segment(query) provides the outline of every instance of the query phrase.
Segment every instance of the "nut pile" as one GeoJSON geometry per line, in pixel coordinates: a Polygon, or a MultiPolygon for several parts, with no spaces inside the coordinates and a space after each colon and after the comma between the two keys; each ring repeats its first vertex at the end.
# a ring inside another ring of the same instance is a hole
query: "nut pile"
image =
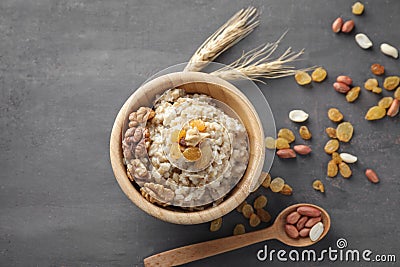
{"type": "Polygon", "coordinates": [[[301,238],[305,238],[309,237],[314,242],[318,240],[321,236],[324,230],[324,226],[322,222],[321,211],[313,207],[309,206],[299,206],[297,210],[290,213],[286,218],[285,232],[289,237],[294,239],[301,238]]]}

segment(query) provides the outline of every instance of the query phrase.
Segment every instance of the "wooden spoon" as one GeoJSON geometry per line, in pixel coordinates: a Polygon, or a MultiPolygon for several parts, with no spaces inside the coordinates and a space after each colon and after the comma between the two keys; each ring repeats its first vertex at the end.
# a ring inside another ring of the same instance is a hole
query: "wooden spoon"
{"type": "Polygon", "coordinates": [[[304,247],[314,244],[320,240],[326,235],[330,228],[330,218],[328,213],[320,207],[311,204],[301,203],[286,207],[277,217],[273,225],[265,229],[252,232],[240,235],[232,236],[204,242],[177,248],[157,254],[144,259],[144,264],[146,267],[159,266],[174,266],[183,264],[215,255],[240,248],[253,244],[267,240],[276,239],[287,245],[297,247],[304,247]],[[301,238],[295,239],[288,237],[285,231],[286,218],[289,213],[296,210],[300,206],[309,206],[321,210],[322,222],[324,226],[324,230],[320,238],[314,242],[309,239],[311,238],[301,238]]]}

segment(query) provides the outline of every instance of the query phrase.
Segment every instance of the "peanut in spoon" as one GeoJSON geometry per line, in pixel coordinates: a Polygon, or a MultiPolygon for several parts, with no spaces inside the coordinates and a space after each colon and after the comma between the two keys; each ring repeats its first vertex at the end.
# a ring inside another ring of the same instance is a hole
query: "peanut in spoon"
{"type": "Polygon", "coordinates": [[[314,244],[323,238],[328,232],[330,228],[330,218],[328,213],[320,207],[312,204],[300,203],[288,207],[281,212],[277,217],[273,225],[265,229],[260,230],[240,235],[227,237],[186,246],[159,253],[144,259],[144,264],[146,267],[159,266],[174,266],[183,264],[216,255],[267,240],[276,239],[287,245],[297,247],[304,247],[314,244]],[[307,206],[316,208],[321,211],[322,221],[325,229],[319,239],[314,242],[309,238],[302,238],[294,239],[288,236],[285,231],[286,219],[287,215],[294,211],[301,206],[307,206]]]}

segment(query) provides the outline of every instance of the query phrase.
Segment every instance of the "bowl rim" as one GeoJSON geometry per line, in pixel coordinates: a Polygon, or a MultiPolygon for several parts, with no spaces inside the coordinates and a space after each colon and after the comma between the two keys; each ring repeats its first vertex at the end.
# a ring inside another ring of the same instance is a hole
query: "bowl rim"
{"type": "Polygon", "coordinates": [[[250,193],[250,189],[252,177],[260,177],[265,160],[264,133],[261,121],[254,107],[247,97],[238,89],[233,85],[225,80],[207,73],[195,72],[176,72],[163,75],[147,82],[139,87],[125,102],[119,111],[115,119],[112,129],[110,139],[110,160],[114,175],[121,189],[130,200],[141,209],[150,215],[167,222],[178,224],[197,224],[207,222],[223,216],[233,210],[247,198],[250,193]],[[130,181],[126,173],[126,166],[123,162],[122,149],[122,131],[123,123],[121,123],[125,118],[130,101],[148,89],[160,84],[164,86],[171,88],[176,80],[181,84],[185,84],[197,82],[212,84],[216,84],[225,88],[238,95],[243,102],[252,113],[260,132],[259,142],[252,145],[253,149],[249,152],[254,158],[254,163],[249,173],[246,172],[237,185],[230,191],[229,196],[219,205],[199,211],[180,211],[163,208],[146,200],[130,181]]]}

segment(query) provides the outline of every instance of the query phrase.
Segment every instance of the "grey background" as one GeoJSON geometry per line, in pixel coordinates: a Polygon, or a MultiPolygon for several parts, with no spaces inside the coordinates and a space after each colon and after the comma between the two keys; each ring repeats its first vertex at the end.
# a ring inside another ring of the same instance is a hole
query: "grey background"
{"type": "MultiPolygon", "coordinates": [[[[311,114],[307,124],[315,137],[309,143],[313,148],[313,155],[288,161],[276,159],[271,170],[271,175],[284,177],[294,187],[294,196],[288,197],[261,190],[256,194],[265,194],[269,197],[268,209],[274,216],[287,205],[302,201],[319,204],[328,210],[332,218],[332,228],[327,237],[312,248],[318,251],[335,245],[338,237],[346,238],[350,248],[371,250],[375,253],[390,253],[400,257],[399,232],[399,196],[400,116],[369,123],[363,119],[366,110],[381,98],[364,90],[357,102],[350,104],[330,87],[338,74],[350,75],[358,86],[371,76],[369,66],[373,63],[382,63],[389,74],[400,74],[399,61],[382,55],[377,47],[385,41],[399,47],[400,1],[367,1],[365,15],[358,17],[351,14],[352,1],[277,1],[234,1],[230,0],[206,1],[147,1],[1,0],[0,5],[0,206],[0,266],[140,266],[144,257],[172,248],[231,235],[235,223],[247,223],[237,212],[225,216],[222,229],[214,234],[208,231],[209,224],[189,226],[175,225],[160,221],[144,213],[127,199],[114,179],[109,160],[109,136],[114,119],[120,107],[133,91],[151,75],[171,65],[187,61],[198,46],[236,11],[250,4],[262,10],[261,25],[247,38],[219,58],[217,62],[228,63],[239,56],[243,49],[247,50],[264,42],[276,40],[287,28],[289,32],[282,43],[280,51],[290,45],[296,50],[307,48],[300,66],[323,65],[330,75],[325,82],[307,87],[297,86],[292,77],[270,81],[259,85],[273,110],[277,126],[297,130],[299,125],[291,123],[286,116],[290,109],[302,108],[311,114]],[[343,144],[341,149],[359,156],[359,162],[353,166],[353,175],[349,180],[325,178],[325,168],[329,158],[322,150],[327,138],[323,128],[334,125],[326,118],[326,110],[332,106],[338,107],[355,127],[354,137],[349,144],[343,144]],[[331,22],[339,15],[346,19],[355,19],[356,29],[349,35],[331,33],[331,22]],[[354,32],[366,32],[375,44],[371,50],[364,51],[354,43],[354,32]],[[363,173],[367,167],[374,168],[382,179],[379,185],[369,184],[363,173]],[[321,194],[310,187],[316,177],[324,182],[327,193],[321,194]]],[[[270,249],[291,249],[275,241],[270,241],[193,263],[189,266],[263,266],[272,264],[256,260],[256,253],[266,243],[270,249]]],[[[304,266],[333,264],[326,262],[297,264],[304,266]]],[[[384,89],[383,95],[393,95],[384,89]]]]}

